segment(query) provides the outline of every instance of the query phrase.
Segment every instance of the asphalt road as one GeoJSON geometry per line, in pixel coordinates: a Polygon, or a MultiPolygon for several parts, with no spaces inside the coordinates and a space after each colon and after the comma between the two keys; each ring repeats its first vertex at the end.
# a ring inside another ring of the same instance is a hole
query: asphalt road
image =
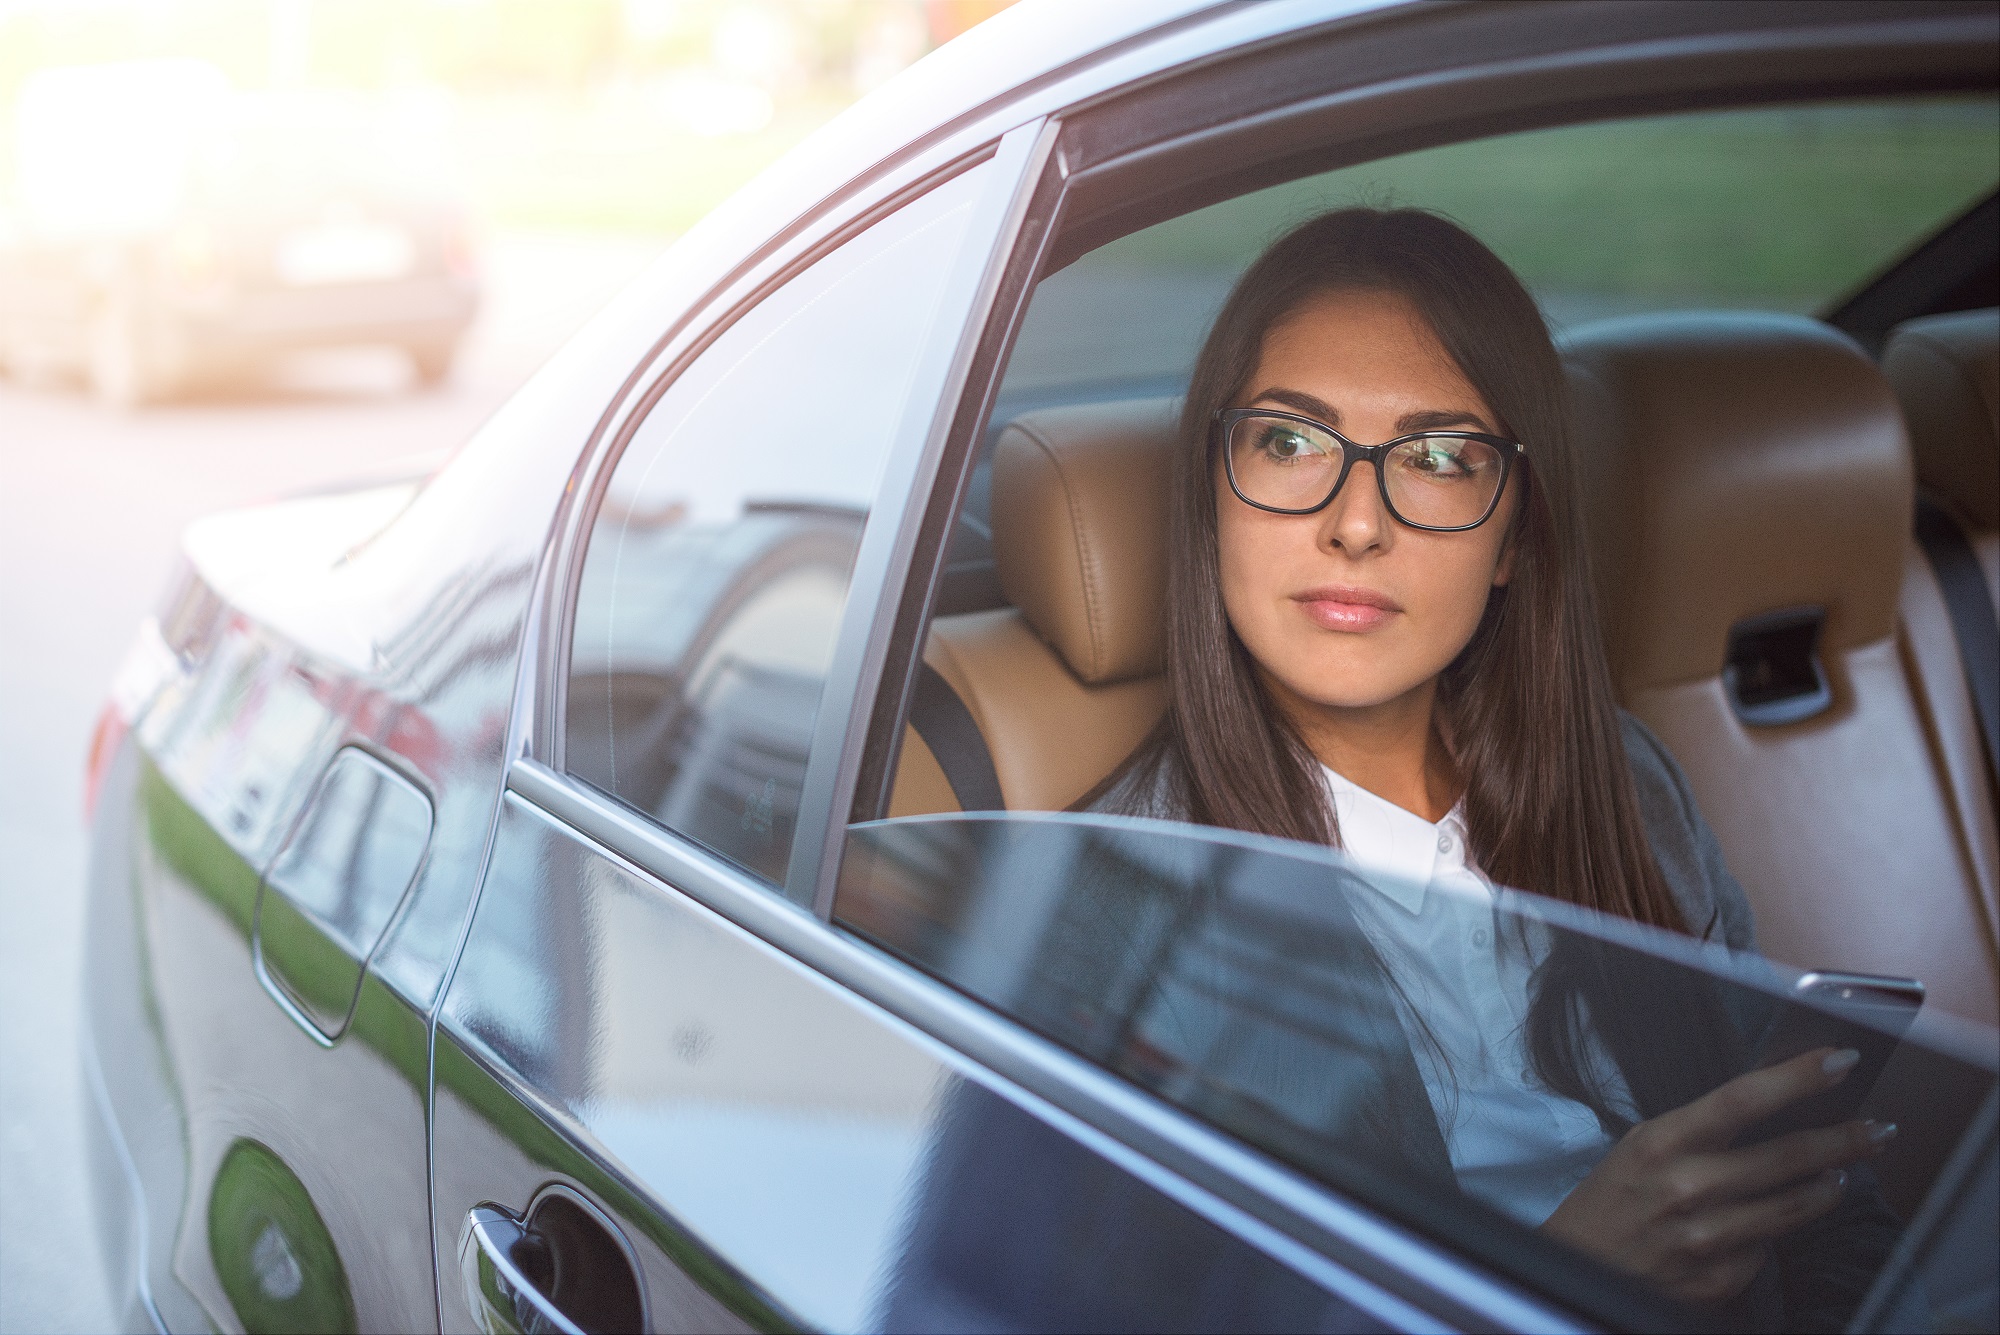
{"type": "Polygon", "coordinates": [[[439,390],[416,391],[395,354],[359,352],[300,359],[262,387],[231,396],[122,414],[74,393],[25,390],[0,381],[0,1333],[113,1330],[83,1162],[85,1102],[77,1059],[81,894],[86,854],[80,792],[86,745],[112,673],[140,617],[155,604],[183,525],[197,516],[448,448],[475,429],[551,351],[662,248],[656,242],[589,237],[497,237],[487,250],[488,302],[451,379],[439,390]]]}

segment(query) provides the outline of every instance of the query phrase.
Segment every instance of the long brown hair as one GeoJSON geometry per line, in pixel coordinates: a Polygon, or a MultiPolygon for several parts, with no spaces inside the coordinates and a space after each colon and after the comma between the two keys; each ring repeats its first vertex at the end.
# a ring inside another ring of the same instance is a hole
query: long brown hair
{"type": "MultiPolygon", "coordinates": [[[[1502,260],[1457,224],[1423,210],[1345,208],[1294,227],[1243,273],[1201,349],[1182,411],[1168,550],[1167,711],[1147,742],[1097,792],[1167,806],[1198,823],[1338,845],[1341,836],[1315,757],[1272,700],[1222,605],[1211,423],[1246,390],[1271,329],[1313,297],[1340,290],[1394,292],[1412,304],[1508,433],[1529,448],[1510,485],[1522,494],[1513,516],[1514,571],[1507,585],[1492,590],[1477,631],[1438,681],[1438,719],[1462,777],[1472,852],[1493,881],[1678,932],[1688,929],[1646,836],[1602,647],[1584,536],[1568,381],[1534,299],[1502,260]]],[[[1596,950],[1564,940],[1538,970],[1526,1040],[1543,1083],[1594,1108],[1607,1124],[1624,1123],[1588,1058],[1582,996],[1597,1030],[1617,1055],[1644,1116],[1687,1097],[1657,1080],[1660,1035],[1632,1030],[1641,979],[1613,978],[1596,950]]],[[[1689,1047],[1667,1064],[1710,1068],[1710,1053],[1667,1038],[1668,1047],[1689,1047]]]]}
{"type": "MultiPolygon", "coordinates": [[[[1240,278],[1202,346],[1184,403],[1170,522],[1166,716],[1145,745],[1100,789],[1113,808],[1144,793],[1195,822],[1337,846],[1340,834],[1314,756],[1271,699],[1225,612],[1221,591],[1211,422],[1246,389],[1269,331],[1309,299],[1331,290],[1392,291],[1414,304],[1467,379],[1528,450],[1509,484],[1522,492],[1512,521],[1515,556],[1510,582],[1493,590],[1475,634],[1438,682],[1438,721],[1466,787],[1463,802],[1473,854],[1492,880],[1676,932],[1688,928],[1658,865],[1642,819],[1601,641],[1580,510],[1579,470],[1565,374],[1537,305],[1507,265],[1463,228],[1426,210],[1349,208],[1317,216],[1277,240],[1240,278]]],[[[1584,997],[1596,1028],[1616,1053],[1645,1116],[1685,1097],[1655,1086],[1657,1036],[1630,1031],[1635,998],[1588,948],[1565,941],[1539,968],[1526,1038],[1537,1072],[1552,1089],[1592,1106],[1608,1124],[1623,1123],[1587,1058],[1584,997]]],[[[1691,1048],[1682,1064],[1707,1067],[1706,1054],[1691,1048]]]]}
{"type": "Polygon", "coordinates": [[[1197,360],[1182,412],[1170,524],[1166,665],[1169,707],[1160,728],[1127,766],[1126,774],[1163,783],[1166,796],[1194,822],[1337,845],[1338,834],[1313,755],[1269,697],[1225,612],[1221,592],[1211,422],[1245,390],[1270,330],[1315,295],[1342,289],[1393,292],[1410,301],[1526,454],[1510,485],[1523,492],[1513,520],[1514,566],[1510,583],[1494,589],[1476,633],[1439,682],[1440,722],[1466,786],[1465,814],[1475,856],[1493,880],[1656,926],[1686,930],[1645,835],[1601,643],[1578,502],[1578,474],[1565,375],[1536,303],[1504,262],[1457,224],[1424,210],[1349,208],[1317,216],[1280,238],[1243,274],[1216,320],[1197,360]]]}

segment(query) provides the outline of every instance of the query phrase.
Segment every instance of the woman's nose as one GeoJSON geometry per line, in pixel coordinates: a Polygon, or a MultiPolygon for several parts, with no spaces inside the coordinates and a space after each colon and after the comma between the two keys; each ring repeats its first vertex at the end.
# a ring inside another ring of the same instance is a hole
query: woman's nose
{"type": "Polygon", "coordinates": [[[1330,549],[1339,549],[1354,558],[1368,551],[1386,546],[1395,522],[1383,506],[1374,464],[1356,463],[1330,504],[1321,514],[1320,541],[1330,549]]]}

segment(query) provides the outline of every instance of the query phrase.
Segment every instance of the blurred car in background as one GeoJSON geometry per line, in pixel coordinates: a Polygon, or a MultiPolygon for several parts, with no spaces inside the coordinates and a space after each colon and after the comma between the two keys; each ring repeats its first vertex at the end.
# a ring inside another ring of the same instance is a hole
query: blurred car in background
{"type": "Polygon", "coordinates": [[[15,113],[16,190],[0,220],[0,368],[30,383],[76,375],[107,404],[136,405],[251,377],[288,352],[333,346],[390,345],[406,351],[422,384],[442,380],[478,307],[480,289],[466,207],[451,183],[435,115],[419,103],[389,103],[322,91],[239,93],[216,68],[197,61],[165,60],[45,69],[24,84],[15,113]]]}

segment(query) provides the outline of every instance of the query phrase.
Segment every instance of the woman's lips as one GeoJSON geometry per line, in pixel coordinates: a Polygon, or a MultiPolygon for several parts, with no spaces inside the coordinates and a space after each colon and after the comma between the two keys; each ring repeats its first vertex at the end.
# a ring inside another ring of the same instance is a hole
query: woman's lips
{"type": "Polygon", "coordinates": [[[1367,632],[1379,629],[1403,611],[1400,604],[1388,596],[1372,590],[1342,586],[1331,586],[1309,590],[1293,596],[1310,620],[1324,629],[1347,632],[1367,632]]]}

